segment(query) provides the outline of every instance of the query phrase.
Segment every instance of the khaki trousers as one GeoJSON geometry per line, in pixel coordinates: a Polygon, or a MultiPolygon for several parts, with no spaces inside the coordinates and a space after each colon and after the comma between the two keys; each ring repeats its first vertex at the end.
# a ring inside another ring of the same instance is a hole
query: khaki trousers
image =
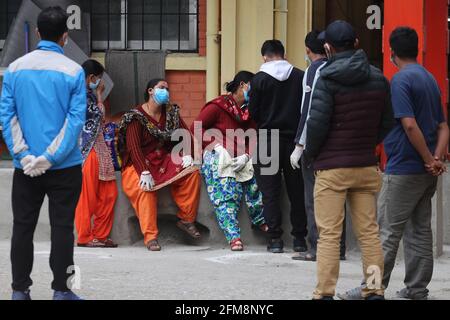
{"type": "Polygon", "coordinates": [[[316,180],[314,196],[316,222],[319,233],[317,259],[318,267],[318,283],[314,295],[314,299],[319,299],[325,296],[334,296],[339,273],[340,255],[340,242],[345,214],[344,207],[347,199],[350,206],[353,230],[358,240],[362,255],[363,265],[363,272],[368,285],[363,291],[363,298],[373,294],[384,295],[384,290],[381,284],[381,280],[383,276],[384,261],[382,247],[379,234],[379,227],[377,223],[376,204],[376,194],[380,191],[382,182],[381,172],[375,167],[336,169],[316,172],[316,180]]]}

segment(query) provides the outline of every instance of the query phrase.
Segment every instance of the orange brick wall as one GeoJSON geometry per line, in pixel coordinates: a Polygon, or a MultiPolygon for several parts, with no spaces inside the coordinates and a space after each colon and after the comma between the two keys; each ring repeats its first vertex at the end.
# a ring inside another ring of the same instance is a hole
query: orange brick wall
{"type": "Polygon", "coordinates": [[[202,56],[206,56],[206,4],[207,0],[199,0],[199,31],[198,29],[199,35],[199,55],[202,56]]]}
{"type": "Polygon", "coordinates": [[[195,119],[206,102],[206,72],[202,71],[166,71],[166,78],[169,83],[170,88],[171,102],[178,104],[181,108],[181,114],[183,118],[187,123],[190,126],[195,119]]]}
{"type": "MultiPolygon", "coordinates": [[[[187,123],[190,126],[195,119],[206,102],[206,71],[180,71],[168,70],[166,73],[166,78],[169,83],[172,102],[180,105],[182,117],[187,123]]],[[[206,56],[206,6],[207,0],[199,0],[199,56],[206,56]]]]}

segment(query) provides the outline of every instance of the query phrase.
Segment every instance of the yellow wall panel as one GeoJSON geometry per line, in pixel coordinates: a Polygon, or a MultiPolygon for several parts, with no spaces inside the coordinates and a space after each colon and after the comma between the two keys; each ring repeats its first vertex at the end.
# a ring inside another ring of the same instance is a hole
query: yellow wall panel
{"type": "Polygon", "coordinates": [[[304,69],[306,68],[304,40],[307,34],[312,28],[312,0],[288,0],[288,32],[287,37],[288,41],[287,50],[287,57],[289,61],[297,67],[304,69]]]}

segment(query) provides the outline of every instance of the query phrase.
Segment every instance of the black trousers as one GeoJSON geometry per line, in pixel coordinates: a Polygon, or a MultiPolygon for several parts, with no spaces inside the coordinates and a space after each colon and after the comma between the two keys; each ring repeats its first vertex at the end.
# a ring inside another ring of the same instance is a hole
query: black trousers
{"type": "MultiPolygon", "coordinates": [[[[304,156],[301,160],[302,170],[302,175],[304,180],[305,196],[305,206],[307,218],[308,230],[308,241],[310,245],[310,253],[316,255],[317,251],[317,244],[319,237],[317,226],[315,221],[314,204],[315,173],[312,165],[307,163],[304,156]]],[[[340,255],[345,257],[346,253],[346,218],[343,224],[343,230],[340,245],[340,255]]]]}
{"type": "Polygon", "coordinates": [[[14,222],[11,249],[12,275],[13,279],[12,290],[25,291],[33,284],[30,275],[32,270],[34,255],[33,236],[38,221],[40,210],[46,194],[49,200],[49,214],[51,229],[51,240],[50,263],[54,278],[52,285],[52,290],[63,291],[68,291],[67,279],[72,276],[73,272],[68,273],[68,268],[74,265],[73,257],[74,247],[74,223],[75,211],[81,191],[82,181],[81,165],[71,168],[49,171],[41,177],[33,178],[26,176],[22,170],[16,169],[14,173],[12,195],[12,205],[14,222]]]}
{"type": "Polygon", "coordinates": [[[284,179],[290,204],[290,216],[292,228],[291,234],[297,239],[304,240],[307,235],[307,219],[305,210],[304,185],[302,171],[293,169],[290,162],[290,157],[295,148],[295,144],[293,139],[281,139],[279,141],[279,152],[272,155],[272,148],[269,141],[267,142],[268,146],[268,153],[272,158],[278,157],[279,163],[279,167],[276,173],[272,175],[267,175],[262,172],[262,169],[271,166],[266,164],[262,164],[259,157],[255,169],[256,176],[258,185],[263,195],[264,211],[264,216],[269,228],[268,234],[273,240],[281,237],[284,231],[282,229],[282,212],[280,206],[280,202],[283,176],[284,179]]]}

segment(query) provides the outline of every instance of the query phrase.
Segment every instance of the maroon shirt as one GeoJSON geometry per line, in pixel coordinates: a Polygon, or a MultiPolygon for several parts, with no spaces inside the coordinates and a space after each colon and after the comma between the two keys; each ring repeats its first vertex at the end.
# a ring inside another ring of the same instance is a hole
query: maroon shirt
{"type": "MultiPolygon", "coordinates": [[[[135,120],[128,125],[126,137],[127,151],[124,157],[125,168],[132,165],[140,176],[144,171],[149,171],[155,180],[156,185],[162,184],[173,178],[183,170],[181,165],[176,165],[171,157],[171,152],[174,144],[170,141],[162,143],[152,136],[147,129],[139,122],[135,120]]],[[[149,121],[158,126],[161,130],[165,130],[166,120],[166,114],[164,108],[159,122],[147,114],[141,106],[136,109],[144,114],[149,121]]],[[[180,128],[188,130],[187,126],[181,118],[180,121],[180,128]]],[[[181,163],[181,160],[177,161],[181,163]]]]}
{"type": "MultiPolygon", "coordinates": [[[[202,110],[195,121],[201,122],[202,134],[202,146],[204,150],[207,149],[211,150],[218,142],[220,144],[230,152],[233,152],[232,156],[239,156],[245,154],[250,154],[255,150],[256,144],[256,135],[253,137],[255,138],[254,143],[250,143],[250,139],[243,139],[236,137],[226,137],[227,130],[236,130],[240,129],[245,131],[249,129],[256,129],[256,124],[251,119],[244,121],[238,121],[235,115],[226,111],[222,106],[218,105],[223,102],[224,97],[220,97],[206,105],[202,110]],[[223,137],[223,141],[210,140],[208,136],[204,136],[204,132],[210,129],[216,129],[220,131],[223,137]]],[[[191,127],[191,132],[195,134],[194,129],[194,123],[191,127]]],[[[236,102],[229,96],[231,102],[236,104],[236,102]]]]}

